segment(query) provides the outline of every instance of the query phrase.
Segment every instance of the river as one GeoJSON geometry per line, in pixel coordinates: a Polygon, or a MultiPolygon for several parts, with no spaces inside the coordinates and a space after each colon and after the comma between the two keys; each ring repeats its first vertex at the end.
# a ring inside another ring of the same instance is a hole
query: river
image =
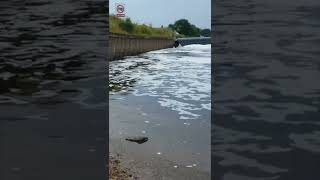
{"type": "Polygon", "coordinates": [[[160,179],[165,177],[175,179],[210,179],[211,163],[210,157],[211,149],[211,55],[211,45],[189,45],[184,47],[172,48],[149,52],[138,56],[128,57],[122,60],[110,62],[109,67],[109,85],[110,129],[109,133],[110,145],[110,152],[123,154],[130,163],[140,171],[141,177],[147,179],[149,178],[160,179]],[[124,141],[127,136],[146,136],[150,139],[146,143],[140,144],[124,141]]]}
{"type": "Polygon", "coordinates": [[[80,180],[91,179],[104,179],[106,175],[105,165],[106,143],[107,115],[108,111],[106,91],[106,83],[107,63],[106,58],[108,14],[105,1],[99,0],[91,1],[55,0],[37,1],[33,0],[27,1],[19,1],[13,0],[0,3],[0,20],[1,24],[0,33],[0,145],[0,179],[76,179],[80,180]]]}
{"type": "Polygon", "coordinates": [[[317,78],[320,77],[319,54],[320,1],[309,0],[305,1],[294,0],[288,1],[257,1],[235,0],[225,1],[219,0],[213,7],[214,16],[212,20],[215,27],[214,62],[214,104],[212,140],[213,179],[234,180],[284,180],[319,179],[320,145],[319,102],[320,92],[320,85],[317,78]]]}

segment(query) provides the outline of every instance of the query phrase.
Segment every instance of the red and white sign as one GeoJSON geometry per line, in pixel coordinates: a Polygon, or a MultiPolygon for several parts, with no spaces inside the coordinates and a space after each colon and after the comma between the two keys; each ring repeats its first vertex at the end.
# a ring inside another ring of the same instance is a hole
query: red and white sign
{"type": "Polygon", "coordinates": [[[116,16],[119,17],[125,17],[125,8],[124,4],[118,4],[117,2],[116,7],[116,16]]]}

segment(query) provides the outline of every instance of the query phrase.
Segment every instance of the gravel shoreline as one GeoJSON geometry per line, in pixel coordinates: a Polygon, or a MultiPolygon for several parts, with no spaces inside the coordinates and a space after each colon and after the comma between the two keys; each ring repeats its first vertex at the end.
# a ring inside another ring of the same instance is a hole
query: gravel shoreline
{"type": "Polygon", "coordinates": [[[139,179],[132,171],[131,169],[124,167],[124,166],[121,162],[121,158],[119,154],[115,155],[109,155],[109,180],[135,180],[139,179]]]}

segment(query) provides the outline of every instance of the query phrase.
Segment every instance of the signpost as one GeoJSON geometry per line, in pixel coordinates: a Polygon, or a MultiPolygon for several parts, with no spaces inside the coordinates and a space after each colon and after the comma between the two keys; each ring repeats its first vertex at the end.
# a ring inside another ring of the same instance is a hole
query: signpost
{"type": "Polygon", "coordinates": [[[124,4],[122,4],[116,3],[116,16],[119,17],[125,17],[125,8],[124,4]]]}

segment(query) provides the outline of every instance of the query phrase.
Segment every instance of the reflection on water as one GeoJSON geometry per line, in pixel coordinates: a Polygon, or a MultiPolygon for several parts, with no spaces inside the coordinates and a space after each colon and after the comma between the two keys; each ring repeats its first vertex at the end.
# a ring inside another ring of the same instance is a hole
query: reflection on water
{"type": "Polygon", "coordinates": [[[213,20],[213,24],[216,28],[214,51],[216,58],[214,62],[215,96],[212,141],[214,178],[227,180],[240,179],[260,180],[265,179],[298,179],[312,179],[319,177],[320,147],[320,124],[319,120],[320,94],[320,87],[316,80],[320,77],[319,54],[319,17],[319,1],[311,1],[305,2],[293,0],[287,3],[273,0],[264,2],[242,1],[240,6],[238,1],[220,1],[216,3],[218,11],[213,10],[217,16],[213,20]]]}

